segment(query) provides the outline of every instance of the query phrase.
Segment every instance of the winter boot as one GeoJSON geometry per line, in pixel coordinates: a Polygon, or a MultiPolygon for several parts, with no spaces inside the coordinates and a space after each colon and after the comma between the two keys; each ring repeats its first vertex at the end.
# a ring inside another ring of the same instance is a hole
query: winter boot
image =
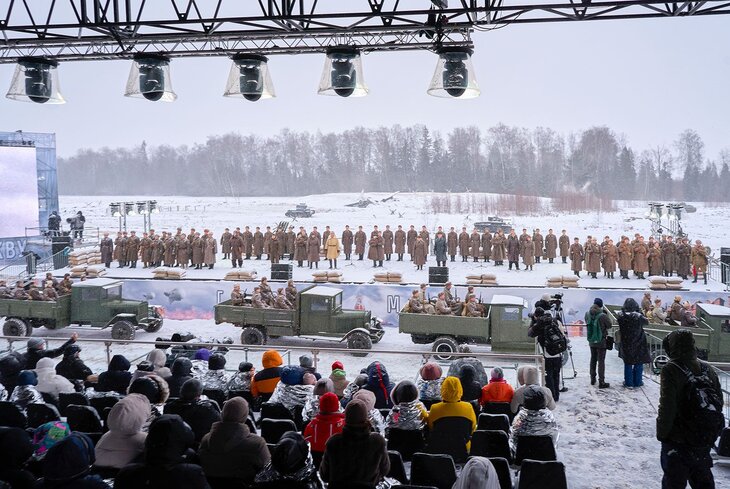
{"type": "Polygon", "coordinates": [[[562,257],[562,262],[563,264],[567,263],[567,257],[562,257]]]}
{"type": "Polygon", "coordinates": [[[693,283],[697,283],[697,276],[698,276],[696,272],[693,276],[694,278],[692,282],[693,283]]]}
{"type": "Polygon", "coordinates": [[[704,280],[704,284],[707,285],[707,273],[705,273],[707,272],[703,273],[704,280]]]}
{"type": "Polygon", "coordinates": [[[334,268],[337,269],[337,261],[335,258],[334,263],[334,268]]]}
{"type": "Polygon", "coordinates": [[[593,375],[590,379],[590,383],[591,385],[595,385],[596,383],[596,377],[594,376],[593,375]]]}
{"type": "Polygon", "coordinates": [[[606,382],[599,382],[599,389],[603,389],[610,388],[610,384],[606,382]]]}

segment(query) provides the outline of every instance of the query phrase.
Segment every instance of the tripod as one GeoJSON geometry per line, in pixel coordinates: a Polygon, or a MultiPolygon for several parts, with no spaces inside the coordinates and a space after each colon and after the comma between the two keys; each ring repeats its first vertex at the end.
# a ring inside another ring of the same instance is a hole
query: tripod
{"type": "Polygon", "coordinates": [[[569,359],[573,372],[573,376],[568,379],[574,379],[577,377],[578,373],[575,367],[572,351],[572,347],[567,334],[567,328],[565,324],[564,316],[560,299],[552,307],[552,312],[553,316],[560,324],[567,340],[567,350],[561,354],[561,385],[560,392],[565,392],[569,389],[565,385],[565,368],[569,359]]]}

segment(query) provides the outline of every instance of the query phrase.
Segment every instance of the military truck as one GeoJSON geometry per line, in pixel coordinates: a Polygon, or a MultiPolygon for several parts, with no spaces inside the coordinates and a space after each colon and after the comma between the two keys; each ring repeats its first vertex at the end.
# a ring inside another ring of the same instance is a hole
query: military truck
{"type": "Polygon", "coordinates": [[[452,315],[439,315],[404,312],[399,312],[399,329],[401,333],[410,334],[413,342],[417,344],[426,344],[433,343],[432,350],[436,359],[447,361],[453,358],[451,354],[459,352],[459,345],[464,343],[479,344],[490,344],[494,352],[522,352],[535,353],[535,340],[528,337],[529,319],[523,318],[527,303],[523,298],[506,295],[494,295],[488,304],[483,304],[486,314],[482,317],[471,317],[452,315]]]}
{"type": "Polygon", "coordinates": [[[70,325],[86,325],[97,328],[111,328],[111,338],[118,340],[132,340],[138,328],[148,332],[158,332],[163,324],[162,309],[158,306],[150,306],[147,302],[122,299],[122,282],[118,280],[98,278],[75,283],[71,286],[71,294],[59,296],[55,301],[40,301],[9,299],[0,299],[0,317],[4,317],[3,332],[4,336],[31,336],[33,329],[43,327],[54,330],[64,328],[70,325]]]}
{"type": "MultiPolygon", "coordinates": [[[[706,303],[696,303],[697,326],[689,329],[693,332],[699,357],[712,362],[730,362],[730,307],[706,303]]],[[[671,332],[681,328],[680,324],[671,320],[659,323],[651,321],[644,329],[646,333],[652,360],[651,367],[655,373],[659,373],[661,369],[669,360],[668,356],[662,347],[662,340],[671,332]]],[[[612,331],[617,347],[620,347],[620,337],[617,317],[617,313],[621,310],[621,306],[611,305],[606,305],[605,310],[611,319],[613,326],[612,331]]]]}
{"type": "Polygon", "coordinates": [[[294,310],[267,308],[253,308],[247,298],[243,306],[232,304],[230,300],[215,305],[215,324],[230,323],[242,328],[241,343],[245,345],[264,345],[268,339],[286,336],[297,336],[306,338],[334,340],[347,343],[348,348],[354,350],[368,350],[383,337],[384,331],[379,319],[372,317],[370,311],[342,309],[342,289],[318,285],[312,285],[298,292],[294,310]]]}

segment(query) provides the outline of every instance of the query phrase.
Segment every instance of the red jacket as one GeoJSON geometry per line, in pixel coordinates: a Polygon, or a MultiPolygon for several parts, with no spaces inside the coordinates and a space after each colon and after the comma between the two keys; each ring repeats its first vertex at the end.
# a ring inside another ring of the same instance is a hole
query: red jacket
{"type": "Polygon", "coordinates": [[[344,413],[339,413],[323,414],[319,413],[307,426],[304,433],[304,437],[310,444],[312,452],[324,453],[326,443],[330,437],[341,432],[345,423],[344,413]]]}
{"type": "Polygon", "coordinates": [[[514,392],[513,388],[504,378],[499,380],[490,380],[489,384],[483,387],[480,400],[480,404],[483,405],[488,402],[511,402],[514,392]]]}

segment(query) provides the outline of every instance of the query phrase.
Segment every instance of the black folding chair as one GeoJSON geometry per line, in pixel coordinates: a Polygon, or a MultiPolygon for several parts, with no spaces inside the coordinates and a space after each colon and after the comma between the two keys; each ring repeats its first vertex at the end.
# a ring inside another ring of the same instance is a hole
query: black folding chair
{"type": "Polygon", "coordinates": [[[499,479],[500,489],[512,489],[513,485],[511,472],[508,460],[504,458],[500,457],[489,457],[489,459],[496,471],[499,479]]]}
{"type": "Polygon", "coordinates": [[[477,430],[496,430],[503,431],[508,434],[509,434],[511,426],[510,424],[509,417],[505,414],[499,414],[481,413],[478,418],[477,430]]]}
{"type": "Polygon", "coordinates": [[[74,405],[89,406],[90,404],[88,398],[82,393],[75,392],[73,393],[59,393],[59,401],[58,405],[59,411],[62,416],[67,416],[66,408],[70,405],[74,405]]]}
{"type": "Polygon", "coordinates": [[[388,454],[390,463],[390,470],[387,476],[400,482],[400,483],[407,484],[409,481],[406,472],[405,466],[403,460],[400,453],[396,451],[392,450],[388,450],[388,454]]]}
{"type": "Polygon", "coordinates": [[[483,413],[494,414],[503,414],[507,415],[510,423],[511,423],[515,415],[511,409],[511,404],[506,402],[488,402],[483,406],[482,411],[483,413]]]}
{"type": "Polygon", "coordinates": [[[468,455],[466,446],[471,436],[472,425],[471,421],[466,418],[459,416],[439,418],[432,426],[426,446],[425,452],[432,454],[448,454],[455,462],[460,463],[466,461],[468,455]]]}
{"type": "Polygon", "coordinates": [[[61,420],[61,417],[59,411],[53,404],[46,403],[44,404],[31,404],[26,408],[26,412],[28,421],[28,428],[36,428],[48,422],[61,420]]]}
{"type": "Polygon", "coordinates": [[[451,489],[457,478],[456,469],[454,461],[450,455],[436,454],[416,453],[413,457],[411,467],[411,483],[415,485],[432,486],[438,489],[451,489]]]}
{"type": "Polygon", "coordinates": [[[387,430],[387,439],[388,449],[396,451],[402,456],[403,460],[410,461],[414,453],[419,452],[423,452],[426,445],[423,430],[405,430],[393,428],[387,430]]]}
{"type": "Polygon", "coordinates": [[[557,461],[537,461],[528,459],[523,461],[517,483],[517,489],[568,489],[564,463],[557,461]]]}
{"type": "Polygon", "coordinates": [[[0,426],[26,429],[28,422],[28,420],[22,409],[14,403],[9,401],[0,401],[0,426]]]}
{"type": "Polygon", "coordinates": [[[222,408],[223,404],[227,399],[226,393],[221,389],[204,389],[203,394],[209,399],[217,402],[218,406],[222,408]]]}
{"type": "Polygon", "coordinates": [[[297,431],[295,423],[291,420],[273,419],[264,419],[261,423],[261,435],[266,441],[268,443],[277,444],[284,433],[291,431],[297,431]]]}
{"type": "Polygon", "coordinates": [[[497,430],[477,430],[472,435],[470,454],[471,456],[494,457],[498,457],[505,458],[510,464],[513,459],[509,442],[509,438],[505,432],[497,430]]]}
{"type": "Polygon", "coordinates": [[[89,405],[93,407],[100,414],[104,412],[105,408],[110,408],[117,404],[121,398],[116,396],[103,396],[99,397],[94,397],[89,399],[89,405]]]}
{"type": "Polygon", "coordinates": [[[72,431],[76,431],[84,433],[101,433],[103,429],[101,418],[93,407],[89,406],[77,405],[72,404],[66,407],[67,417],[67,422],[72,431]]]}
{"type": "Polygon", "coordinates": [[[551,437],[547,435],[533,436],[524,435],[515,437],[515,465],[521,465],[522,461],[528,459],[538,461],[553,461],[557,460],[556,451],[551,437]]]}

